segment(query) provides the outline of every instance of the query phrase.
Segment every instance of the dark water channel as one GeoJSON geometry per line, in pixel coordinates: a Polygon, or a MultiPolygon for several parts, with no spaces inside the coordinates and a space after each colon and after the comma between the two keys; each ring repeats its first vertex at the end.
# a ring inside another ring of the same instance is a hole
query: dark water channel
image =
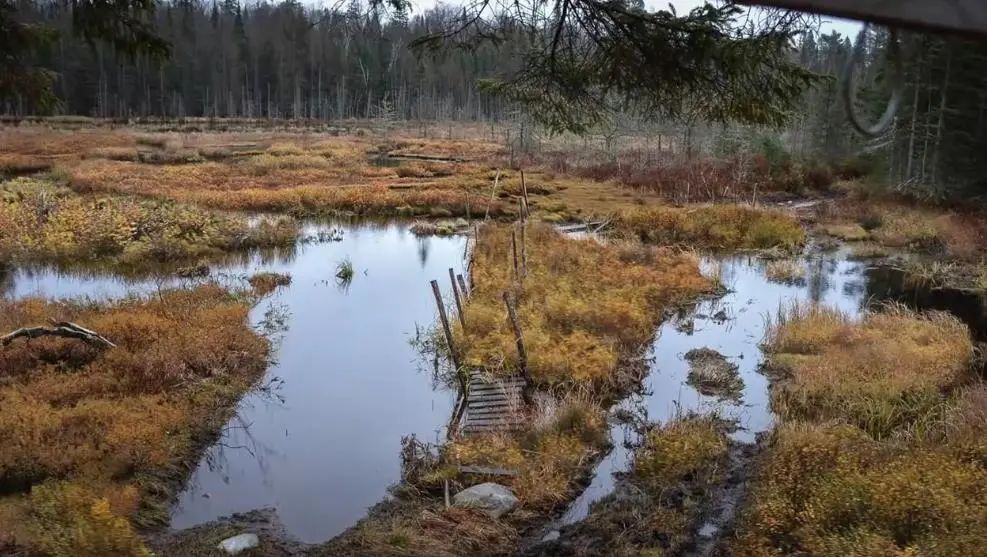
{"type": "MultiPolygon", "coordinates": [[[[413,433],[423,440],[435,441],[450,416],[453,394],[433,387],[431,377],[417,368],[417,353],[408,342],[419,324],[427,327],[434,320],[435,308],[428,280],[438,279],[445,289],[450,266],[462,273],[464,238],[415,238],[403,224],[345,226],[342,241],[301,245],[290,254],[250,256],[213,271],[240,275],[261,270],[291,273],[293,284],[259,305],[250,316],[258,324],[268,315],[283,315],[285,328],[267,381],[280,377],[273,392],[245,396],[236,418],[226,428],[221,441],[206,453],[172,512],[172,527],[184,528],[233,513],[274,506],[290,534],[305,542],[320,542],[337,535],[364,515],[367,508],[386,496],[386,488],[400,478],[400,438],[413,433]],[[348,257],[356,273],[348,287],[338,285],[334,276],[337,263],[348,257]]],[[[18,297],[37,295],[52,297],[115,297],[155,289],[160,280],[128,281],[110,276],[69,274],[45,269],[15,271],[6,279],[7,294],[18,297]]],[[[317,233],[324,226],[310,226],[306,233],[317,233]]]]}

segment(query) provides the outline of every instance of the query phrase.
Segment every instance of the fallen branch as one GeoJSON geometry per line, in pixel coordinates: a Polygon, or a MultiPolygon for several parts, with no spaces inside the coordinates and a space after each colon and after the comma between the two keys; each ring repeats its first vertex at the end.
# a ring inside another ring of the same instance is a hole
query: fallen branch
{"type": "Polygon", "coordinates": [[[77,339],[93,345],[105,348],[114,348],[116,345],[98,333],[71,322],[53,322],[53,327],[40,326],[36,327],[24,327],[0,337],[0,346],[5,347],[18,338],[26,338],[30,339],[48,336],[77,339]]]}

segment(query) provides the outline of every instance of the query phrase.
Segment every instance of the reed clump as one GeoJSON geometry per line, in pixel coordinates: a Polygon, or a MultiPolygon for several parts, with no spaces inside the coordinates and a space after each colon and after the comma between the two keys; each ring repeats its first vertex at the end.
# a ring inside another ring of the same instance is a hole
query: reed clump
{"type": "Polygon", "coordinates": [[[588,517],[567,531],[567,548],[577,555],[654,555],[678,554],[695,542],[695,528],[702,512],[700,501],[723,480],[730,448],[726,424],[712,415],[685,415],[648,429],[639,446],[635,448],[629,473],[618,481],[613,494],[594,504],[588,517]]]}

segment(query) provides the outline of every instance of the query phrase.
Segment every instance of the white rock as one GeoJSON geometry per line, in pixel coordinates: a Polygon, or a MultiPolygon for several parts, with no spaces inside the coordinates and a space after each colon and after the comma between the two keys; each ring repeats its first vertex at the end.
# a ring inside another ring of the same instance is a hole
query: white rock
{"type": "Polygon", "coordinates": [[[253,548],[259,546],[259,539],[257,535],[252,533],[245,533],[225,539],[217,547],[222,551],[230,555],[236,555],[242,552],[253,548]]]}
{"type": "Polygon", "coordinates": [[[500,484],[489,482],[470,487],[456,494],[453,499],[454,505],[458,507],[466,507],[475,508],[483,511],[492,517],[497,518],[511,511],[518,505],[519,501],[510,489],[500,484]]]}

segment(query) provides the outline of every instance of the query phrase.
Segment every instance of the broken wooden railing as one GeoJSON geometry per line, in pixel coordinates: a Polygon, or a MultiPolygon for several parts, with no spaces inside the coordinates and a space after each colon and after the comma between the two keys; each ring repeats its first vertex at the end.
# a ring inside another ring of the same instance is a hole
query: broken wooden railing
{"type": "MultiPolygon", "coordinates": [[[[482,373],[468,370],[461,361],[438,281],[433,279],[430,283],[449,353],[449,357],[459,383],[460,393],[448,427],[448,437],[453,439],[460,431],[467,435],[481,432],[515,428],[521,425],[522,406],[530,406],[533,402],[533,383],[527,370],[527,356],[522,329],[517,314],[515,289],[520,289],[527,274],[527,260],[525,223],[522,219],[519,223],[520,235],[516,227],[512,232],[512,255],[514,281],[511,288],[502,294],[507,316],[515,341],[517,352],[517,374],[501,378],[489,377],[482,373]]],[[[465,278],[450,268],[448,273],[457,315],[463,332],[467,330],[468,324],[465,314],[465,305],[470,295],[465,278]]],[[[479,237],[479,227],[474,233],[474,251],[479,237]]],[[[519,216],[523,219],[524,211],[519,216]]]]}

